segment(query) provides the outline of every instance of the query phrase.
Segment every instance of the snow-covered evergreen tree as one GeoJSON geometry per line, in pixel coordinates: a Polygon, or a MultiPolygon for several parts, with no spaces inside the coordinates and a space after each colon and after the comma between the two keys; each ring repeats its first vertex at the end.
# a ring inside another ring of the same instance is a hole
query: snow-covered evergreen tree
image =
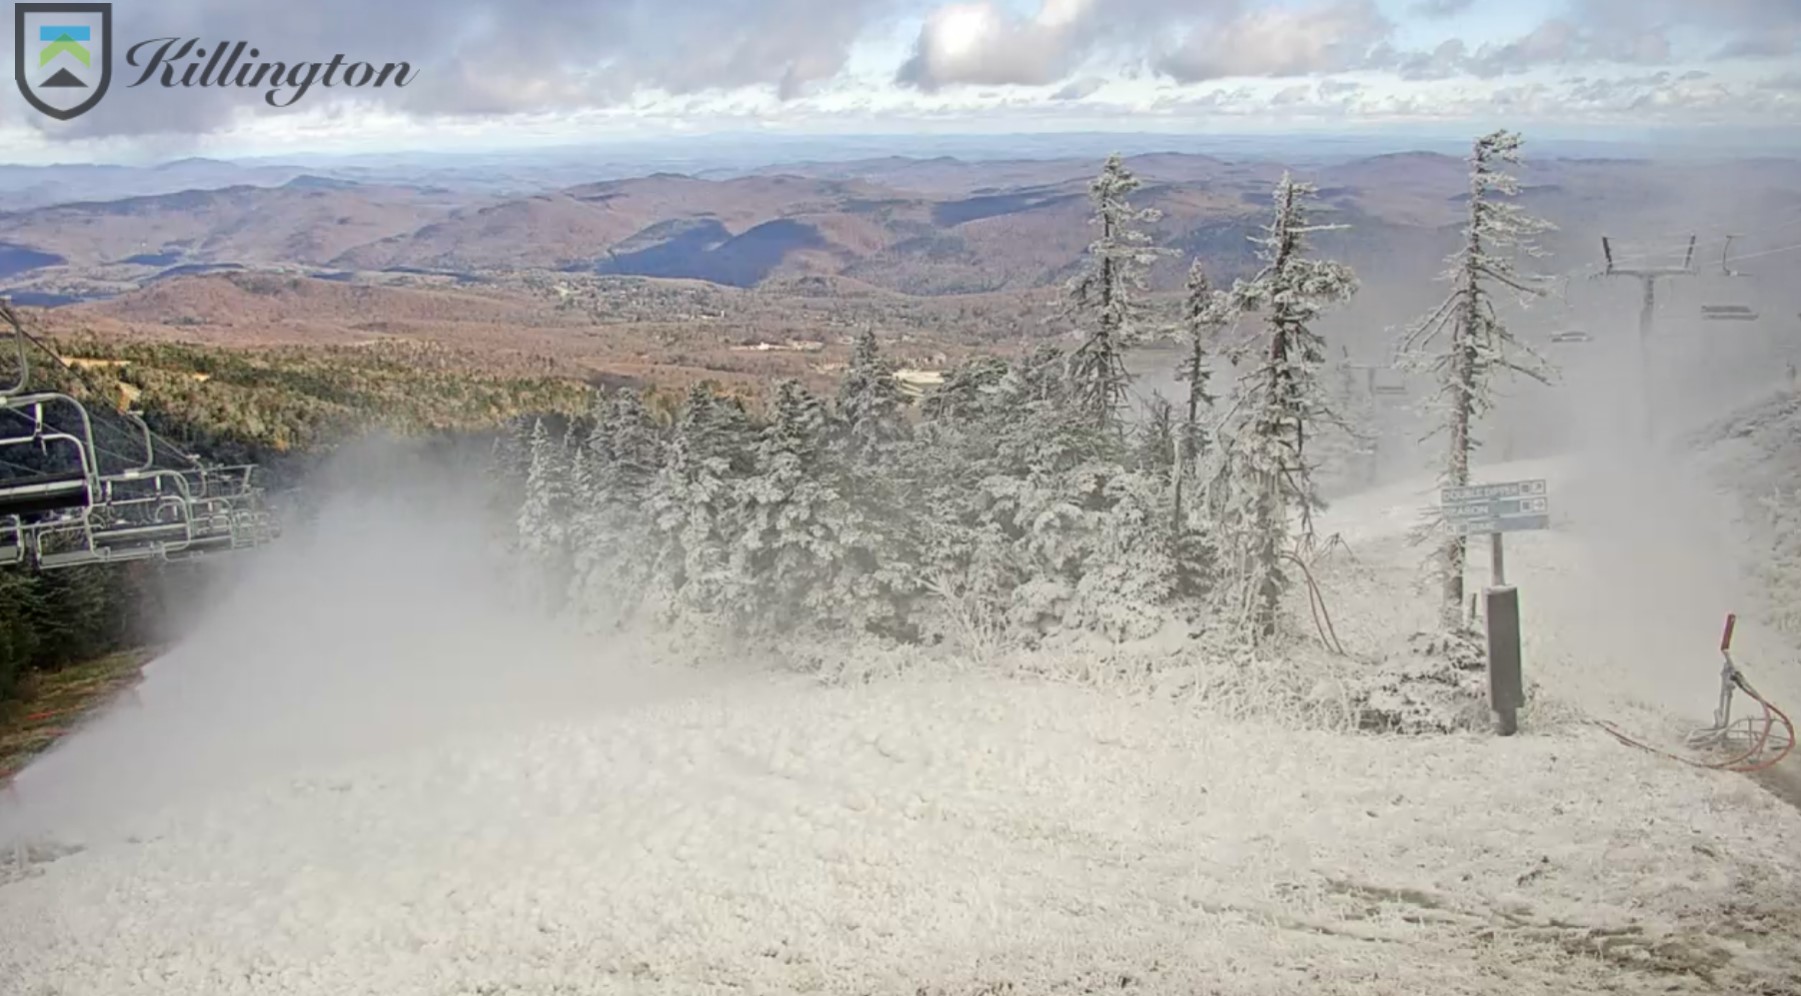
{"type": "Polygon", "coordinates": [[[837,411],[844,430],[847,449],[854,460],[870,459],[903,437],[906,426],[903,412],[905,402],[895,377],[895,368],[882,354],[873,328],[866,327],[857,335],[848,369],[840,384],[837,401],[837,411]]]}
{"type": "Polygon", "coordinates": [[[647,591],[657,553],[657,537],[646,505],[661,466],[663,438],[637,392],[625,391],[611,399],[597,398],[583,455],[587,468],[587,497],[581,500],[576,514],[576,556],[572,595],[584,614],[596,621],[617,623],[628,617],[647,591]]]}
{"type": "Polygon", "coordinates": [[[998,392],[999,386],[1009,373],[1008,362],[998,357],[985,355],[972,358],[947,372],[942,383],[921,399],[920,410],[923,422],[941,429],[971,424],[987,414],[998,392]]]}
{"type": "Polygon", "coordinates": [[[1067,290],[1069,305],[1084,339],[1069,362],[1075,403],[1094,426],[1116,431],[1122,427],[1121,412],[1127,401],[1130,379],[1123,359],[1144,333],[1140,296],[1146,289],[1146,270],[1163,251],[1152,246],[1150,236],[1138,226],[1159,221],[1160,213],[1153,209],[1133,209],[1128,198],[1142,185],[1115,153],[1089,188],[1094,211],[1090,223],[1100,229],[1099,237],[1090,245],[1083,271],[1070,281],[1067,290]]]}
{"type": "Polygon", "coordinates": [[[1159,405],[1163,415],[1134,437],[1095,424],[1077,400],[1066,352],[1047,344],[999,373],[992,363],[973,363],[951,374],[922,407],[925,414],[910,460],[917,468],[925,582],[954,637],[968,644],[1005,636],[1028,640],[1066,628],[1086,629],[1121,638],[1143,636],[1157,627],[1182,577],[1176,566],[1171,477],[1176,447],[1173,410],[1159,405]]]}
{"type": "Polygon", "coordinates": [[[1185,353],[1176,375],[1177,380],[1188,385],[1185,412],[1179,431],[1180,461],[1185,468],[1197,467],[1208,446],[1206,427],[1209,412],[1216,399],[1209,393],[1208,384],[1211,375],[1208,351],[1217,343],[1219,335],[1232,321],[1230,298],[1225,293],[1213,289],[1200,260],[1196,259],[1192,264],[1187,281],[1182,316],[1182,330],[1185,340],[1185,353]]]}
{"type": "Polygon", "coordinates": [[[643,502],[661,467],[664,439],[661,431],[638,393],[626,390],[615,398],[605,423],[606,434],[599,444],[589,444],[602,454],[609,471],[600,482],[601,493],[608,503],[615,506],[637,506],[643,502]]]}
{"type": "Polygon", "coordinates": [[[587,452],[585,436],[578,421],[571,419],[566,427],[560,448],[566,456],[568,477],[569,509],[567,514],[566,543],[571,546],[575,543],[579,529],[577,525],[580,509],[589,504],[593,496],[593,464],[587,452]]]}
{"type": "MultiPolygon", "coordinates": [[[[1508,330],[1494,307],[1495,295],[1508,292],[1529,297],[1546,294],[1545,278],[1520,270],[1519,256],[1542,256],[1535,239],[1553,227],[1506,200],[1519,192],[1519,181],[1508,169],[1520,165],[1521,136],[1502,129],[1476,139],[1470,159],[1469,209],[1462,248],[1450,257],[1442,279],[1453,282],[1453,290],[1437,308],[1408,329],[1399,346],[1405,364],[1434,373],[1440,385],[1433,399],[1449,442],[1441,484],[1450,488],[1469,485],[1475,421],[1492,407],[1494,375],[1515,372],[1546,384],[1554,373],[1550,364],[1508,330]]],[[[1442,582],[1441,617],[1447,629],[1461,628],[1466,549],[1463,535],[1446,528],[1437,568],[1442,582]]]]}
{"type": "Polygon", "coordinates": [[[1211,376],[1209,350],[1219,348],[1221,334],[1236,319],[1230,294],[1213,288],[1199,259],[1192,263],[1187,282],[1181,317],[1186,349],[1175,378],[1187,384],[1185,411],[1178,432],[1178,465],[1173,494],[1173,514],[1179,528],[1187,529],[1201,509],[1192,507],[1192,495],[1200,482],[1210,443],[1208,428],[1216,399],[1207,386],[1211,376]]]}
{"type": "Polygon", "coordinates": [[[560,608],[565,573],[569,560],[569,534],[572,506],[569,454],[540,418],[534,423],[527,442],[528,464],[523,501],[516,521],[520,551],[528,557],[536,569],[532,574],[533,598],[549,610],[560,608]]]}
{"type": "Polygon", "coordinates": [[[738,535],[733,550],[733,571],[748,582],[745,600],[735,606],[741,620],[780,631],[810,622],[821,627],[836,620],[837,576],[850,557],[844,544],[851,527],[851,513],[838,488],[828,443],[833,429],[831,416],[823,401],[792,380],[778,386],[769,423],[762,429],[757,443],[754,470],[741,486],[738,535]]]}
{"type": "Polygon", "coordinates": [[[1326,227],[1309,224],[1308,204],[1316,189],[1285,174],[1275,191],[1275,216],[1255,241],[1264,266],[1254,278],[1235,282],[1231,298],[1236,311],[1263,313],[1263,334],[1239,348],[1245,364],[1234,386],[1230,417],[1221,430],[1223,490],[1220,527],[1229,611],[1245,623],[1247,635],[1257,641],[1274,633],[1280,601],[1290,582],[1284,562],[1290,555],[1291,519],[1298,515],[1302,537],[1311,534],[1312,513],[1322,508],[1306,446],[1318,427],[1336,420],[1319,377],[1325,343],[1311,325],[1326,306],[1350,298],[1358,288],[1354,273],[1340,262],[1309,258],[1307,236],[1326,227]]]}
{"type": "Polygon", "coordinates": [[[1151,474],[1159,480],[1173,487],[1178,466],[1179,438],[1174,406],[1160,394],[1153,394],[1148,405],[1144,420],[1138,427],[1137,463],[1139,468],[1151,474]]]}
{"type": "Polygon", "coordinates": [[[690,391],[664,461],[645,501],[660,539],[657,578],[670,598],[704,614],[725,611],[740,592],[740,579],[731,573],[730,560],[739,484],[748,473],[752,462],[751,432],[747,414],[738,399],[720,396],[710,385],[701,384],[690,391]]]}
{"type": "Polygon", "coordinates": [[[500,427],[493,441],[482,481],[487,497],[486,506],[491,519],[491,540],[504,549],[518,552],[520,545],[519,518],[525,494],[530,462],[530,445],[531,420],[516,416],[500,427]]]}

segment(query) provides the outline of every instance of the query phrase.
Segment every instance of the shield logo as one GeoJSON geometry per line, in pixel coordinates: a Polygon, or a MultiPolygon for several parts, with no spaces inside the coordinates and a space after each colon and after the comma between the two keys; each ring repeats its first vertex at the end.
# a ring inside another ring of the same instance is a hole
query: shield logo
{"type": "Polygon", "coordinates": [[[104,96],[111,82],[112,40],[112,3],[15,3],[15,77],[22,95],[35,109],[55,119],[68,121],[95,107],[104,96]]]}

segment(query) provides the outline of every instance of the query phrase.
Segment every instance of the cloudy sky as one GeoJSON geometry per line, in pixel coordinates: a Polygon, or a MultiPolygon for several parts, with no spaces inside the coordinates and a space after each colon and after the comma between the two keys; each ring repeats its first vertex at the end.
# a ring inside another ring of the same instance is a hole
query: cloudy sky
{"type": "Polygon", "coordinates": [[[1801,0],[395,0],[120,0],[113,87],[100,108],[68,124],[37,116],[10,87],[0,99],[0,160],[118,159],[139,156],[473,148],[750,130],[802,133],[1071,130],[1221,131],[1439,125],[1455,130],[1491,125],[1653,129],[1719,125],[1758,128],[1791,138],[1801,131],[1801,0]],[[410,87],[383,91],[315,90],[285,111],[263,104],[263,91],[131,86],[141,72],[123,64],[123,51],[135,42],[164,36],[250,42],[269,60],[409,62],[419,74],[410,87]]]}

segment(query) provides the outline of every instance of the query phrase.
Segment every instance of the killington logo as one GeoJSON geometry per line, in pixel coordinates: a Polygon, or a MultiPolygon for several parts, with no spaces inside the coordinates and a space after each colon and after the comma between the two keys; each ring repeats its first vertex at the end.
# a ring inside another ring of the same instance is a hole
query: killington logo
{"type": "Polygon", "coordinates": [[[58,120],[69,121],[98,105],[111,83],[112,37],[112,3],[17,3],[14,10],[15,76],[21,93],[35,109],[58,120]]]}
{"type": "MultiPolygon", "coordinates": [[[[374,89],[409,86],[419,75],[408,61],[373,63],[351,60],[340,52],[327,61],[267,60],[252,42],[159,36],[122,46],[124,65],[139,72],[125,89],[149,85],[171,91],[197,88],[237,88],[263,91],[263,101],[272,108],[290,108],[317,88],[374,89]]],[[[15,76],[23,96],[36,110],[66,122],[96,107],[111,85],[114,46],[112,3],[24,3],[15,3],[15,76]]],[[[157,99],[182,99],[178,93],[157,99]]]]}

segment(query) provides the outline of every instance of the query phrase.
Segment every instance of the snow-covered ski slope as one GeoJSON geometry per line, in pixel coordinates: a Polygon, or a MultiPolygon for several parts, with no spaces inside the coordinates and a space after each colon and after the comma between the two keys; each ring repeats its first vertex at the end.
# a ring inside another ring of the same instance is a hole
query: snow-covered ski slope
{"type": "MultiPolygon", "coordinates": [[[[1554,464],[1484,468],[1483,480],[1549,475],[1563,528],[1509,539],[1508,566],[1527,606],[1529,670],[1540,696],[1520,738],[1357,736],[1214,718],[1180,698],[940,673],[843,688],[753,672],[675,683],[600,651],[554,674],[534,662],[585,652],[500,628],[467,633],[487,603],[458,596],[467,564],[441,545],[403,579],[372,539],[335,551],[331,586],[307,581],[307,550],[248,587],[243,604],[280,605],[204,638],[152,671],[142,699],[30,771],[0,829],[31,827],[31,841],[0,887],[0,993],[135,994],[1013,993],[1278,994],[1769,993],[1801,991],[1801,816],[1743,777],[1686,768],[1623,747],[1580,721],[1585,710],[1659,736],[1707,716],[1722,595],[1705,594],[1714,561],[1686,540],[1650,559],[1632,559],[1640,516],[1617,511],[1624,484],[1554,464]],[[263,634],[249,678],[211,663],[244,630],[263,634]],[[85,787],[166,785],[101,808],[85,787]],[[437,585],[400,605],[370,593],[424,577],[437,585]],[[305,662],[324,676],[283,682],[273,702],[264,682],[305,662]],[[319,745],[294,715],[341,718],[319,745]],[[379,724],[388,714],[416,720],[398,731],[379,724]],[[403,635],[429,631],[425,657],[403,635]],[[256,760],[226,763],[239,740],[256,760]]],[[[1345,500],[1321,524],[1350,544],[1321,577],[1347,647],[1390,641],[1430,616],[1430,600],[1407,591],[1420,555],[1403,537],[1428,489],[1425,482],[1345,500]]],[[[1773,695],[1791,679],[1772,666],[1753,672],[1773,695]]]]}

